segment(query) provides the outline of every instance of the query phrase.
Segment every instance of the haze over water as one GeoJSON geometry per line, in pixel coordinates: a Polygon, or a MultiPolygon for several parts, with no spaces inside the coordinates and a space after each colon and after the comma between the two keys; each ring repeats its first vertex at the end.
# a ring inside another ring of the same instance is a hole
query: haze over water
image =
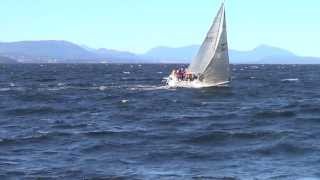
{"type": "Polygon", "coordinates": [[[281,179],[320,178],[320,146],[319,142],[320,132],[320,87],[319,66],[307,65],[232,65],[232,80],[231,87],[195,89],[167,89],[162,80],[176,65],[66,65],[62,64],[52,65],[18,64],[17,65],[0,65],[0,179],[83,179],[108,178],[131,179],[281,179]]]}

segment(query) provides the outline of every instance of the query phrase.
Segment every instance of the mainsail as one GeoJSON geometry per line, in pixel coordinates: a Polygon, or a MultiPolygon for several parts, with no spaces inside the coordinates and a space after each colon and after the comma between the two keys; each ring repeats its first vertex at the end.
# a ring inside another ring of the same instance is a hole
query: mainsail
{"type": "Polygon", "coordinates": [[[224,3],[223,3],[204,41],[197,55],[193,60],[188,69],[191,72],[195,74],[201,74],[203,78],[203,82],[209,84],[216,84],[228,82],[230,78],[230,71],[229,62],[228,47],[226,25],[225,10],[224,3]]]}

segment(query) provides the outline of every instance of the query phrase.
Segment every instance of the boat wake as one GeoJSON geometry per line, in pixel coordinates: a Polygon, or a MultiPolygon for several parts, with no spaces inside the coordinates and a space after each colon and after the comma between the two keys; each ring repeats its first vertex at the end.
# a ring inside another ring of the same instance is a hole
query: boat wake
{"type": "Polygon", "coordinates": [[[128,87],[129,90],[134,91],[151,91],[164,90],[168,90],[172,89],[168,86],[161,86],[145,85],[136,85],[134,86],[128,87]]]}

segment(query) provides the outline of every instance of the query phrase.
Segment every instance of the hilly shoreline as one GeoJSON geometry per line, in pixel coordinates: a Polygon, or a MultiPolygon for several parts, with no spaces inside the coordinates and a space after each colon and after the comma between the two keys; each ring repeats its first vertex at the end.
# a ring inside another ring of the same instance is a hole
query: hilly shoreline
{"type": "MultiPolygon", "coordinates": [[[[136,54],[129,52],[114,50],[105,48],[95,49],[82,46],[66,41],[46,40],[48,41],[33,41],[7,42],[0,42],[0,63],[80,63],[189,63],[196,54],[199,48],[199,45],[193,45],[175,48],[169,47],[157,47],[150,50],[143,54],[136,54]]],[[[229,50],[230,61],[234,64],[320,64],[320,58],[316,57],[302,57],[284,49],[266,45],[262,45],[248,51],[229,50]]]]}

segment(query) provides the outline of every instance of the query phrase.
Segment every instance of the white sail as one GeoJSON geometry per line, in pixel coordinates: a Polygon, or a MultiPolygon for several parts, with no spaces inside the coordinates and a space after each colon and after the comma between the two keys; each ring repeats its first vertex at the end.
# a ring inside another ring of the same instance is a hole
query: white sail
{"type": "Polygon", "coordinates": [[[202,74],[203,78],[203,82],[210,84],[216,84],[228,82],[230,78],[229,58],[228,53],[228,46],[227,39],[226,24],[224,3],[223,3],[202,45],[197,55],[192,62],[188,68],[192,73],[197,74],[202,74]]]}

